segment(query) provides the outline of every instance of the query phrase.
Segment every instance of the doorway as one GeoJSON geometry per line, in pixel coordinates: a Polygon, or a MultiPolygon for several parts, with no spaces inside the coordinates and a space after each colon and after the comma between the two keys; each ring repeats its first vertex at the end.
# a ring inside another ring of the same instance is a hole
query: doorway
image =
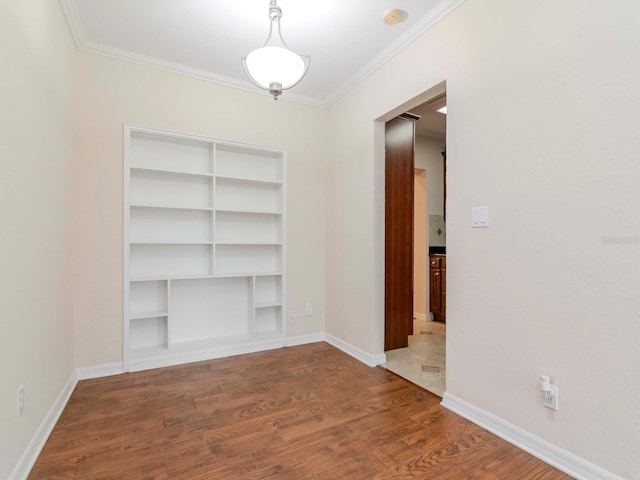
{"type": "MultiPolygon", "coordinates": [[[[446,224],[445,220],[446,190],[446,113],[437,111],[446,105],[446,92],[442,91],[409,110],[421,118],[415,123],[413,190],[414,198],[412,224],[413,261],[412,266],[412,328],[407,337],[406,346],[392,349],[384,347],[387,361],[384,367],[442,397],[445,390],[446,364],[446,276],[446,224]]],[[[385,245],[389,227],[385,217],[385,245]]]]}

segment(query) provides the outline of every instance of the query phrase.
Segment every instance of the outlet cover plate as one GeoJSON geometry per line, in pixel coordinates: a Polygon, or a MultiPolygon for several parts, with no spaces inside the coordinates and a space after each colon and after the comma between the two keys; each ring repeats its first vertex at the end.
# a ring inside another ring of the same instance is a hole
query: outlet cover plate
{"type": "Polygon", "coordinates": [[[544,396],[543,402],[545,407],[558,411],[558,386],[554,384],[551,384],[550,386],[552,390],[552,395],[550,399],[545,398],[544,396]]]}
{"type": "Polygon", "coordinates": [[[18,417],[21,416],[24,410],[24,387],[25,386],[21,385],[20,386],[17,390],[17,412],[16,412],[18,417]]]}

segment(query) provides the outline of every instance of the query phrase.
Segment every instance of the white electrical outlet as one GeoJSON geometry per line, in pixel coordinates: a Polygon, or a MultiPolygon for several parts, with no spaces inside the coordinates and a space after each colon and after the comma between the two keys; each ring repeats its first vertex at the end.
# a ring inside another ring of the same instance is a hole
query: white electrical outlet
{"type": "Polygon", "coordinates": [[[297,317],[297,308],[295,307],[291,307],[290,310],[290,318],[292,319],[296,319],[297,317]]]}
{"type": "Polygon", "coordinates": [[[558,386],[554,384],[550,384],[551,390],[551,395],[543,395],[543,403],[545,407],[558,411],[558,386]]]}
{"type": "Polygon", "coordinates": [[[18,389],[17,392],[17,416],[21,416],[24,410],[24,388],[22,384],[18,389]]]}
{"type": "Polygon", "coordinates": [[[313,313],[313,305],[307,302],[305,310],[305,315],[308,316],[312,315],[313,313]]]}

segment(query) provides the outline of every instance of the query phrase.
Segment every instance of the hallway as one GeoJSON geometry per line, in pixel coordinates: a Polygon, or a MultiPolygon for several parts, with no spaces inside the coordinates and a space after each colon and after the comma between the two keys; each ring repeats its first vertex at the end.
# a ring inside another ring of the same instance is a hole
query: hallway
{"type": "Polygon", "coordinates": [[[445,389],[445,363],[446,329],[445,324],[439,322],[419,320],[414,318],[414,335],[409,336],[409,343],[408,347],[385,352],[387,357],[387,363],[381,366],[391,371],[437,395],[442,397],[445,389]]]}

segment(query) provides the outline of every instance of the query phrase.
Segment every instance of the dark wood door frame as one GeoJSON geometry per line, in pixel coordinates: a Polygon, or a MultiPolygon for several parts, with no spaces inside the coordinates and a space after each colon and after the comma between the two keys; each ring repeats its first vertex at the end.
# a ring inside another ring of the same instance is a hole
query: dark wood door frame
{"type": "Polygon", "coordinates": [[[385,351],[408,346],[408,336],[413,333],[413,229],[414,207],[414,150],[415,122],[419,117],[409,114],[405,114],[388,121],[385,126],[385,336],[384,347],[385,351]]]}

